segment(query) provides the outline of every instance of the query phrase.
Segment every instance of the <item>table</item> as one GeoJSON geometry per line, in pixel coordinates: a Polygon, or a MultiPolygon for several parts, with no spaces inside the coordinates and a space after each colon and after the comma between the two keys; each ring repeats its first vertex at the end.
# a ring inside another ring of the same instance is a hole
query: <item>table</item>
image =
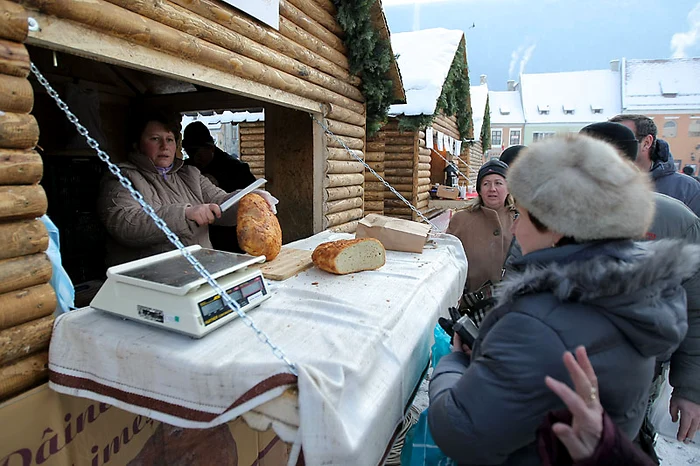
{"type": "MultiPolygon", "coordinates": [[[[387,251],[387,264],[378,270],[335,277],[314,267],[283,282],[271,282],[273,297],[249,314],[296,365],[298,378],[238,318],[200,340],[122,319],[87,307],[57,318],[50,348],[50,386],[58,392],[99,401],[176,426],[202,428],[213,427],[242,416],[252,428],[263,430],[271,426],[282,440],[294,444],[293,455],[302,449],[306,464],[363,465],[379,464],[429,357],[433,328],[439,315],[446,315],[448,307],[457,304],[466,278],[467,261],[460,242],[448,234],[433,239],[422,254],[387,251]]],[[[287,246],[310,251],[323,242],[353,236],[325,231],[287,246]]]]}

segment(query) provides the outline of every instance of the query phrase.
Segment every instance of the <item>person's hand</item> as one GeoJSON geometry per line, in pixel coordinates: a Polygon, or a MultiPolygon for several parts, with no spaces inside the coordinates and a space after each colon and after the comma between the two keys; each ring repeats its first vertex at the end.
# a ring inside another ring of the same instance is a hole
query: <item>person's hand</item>
{"type": "Polygon", "coordinates": [[[216,204],[202,204],[198,205],[192,206],[186,208],[185,213],[186,218],[197,223],[198,226],[207,225],[213,223],[216,219],[221,217],[221,212],[220,207],[216,204]]]}
{"type": "Polygon", "coordinates": [[[257,189],[252,192],[257,194],[261,196],[268,204],[273,213],[276,214],[277,212],[276,206],[280,201],[269,193],[269,192],[262,190],[257,189]]]}
{"type": "Polygon", "coordinates": [[[675,395],[671,397],[669,410],[673,423],[678,422],[680,412],[680,423],[677,435],[677,439],[685,443],[690,443],[693,439],[700,425],[700,405],[688,400],[675,395]]]}
{"type": "Polygon", "coordinates": [[[456,331],[453,336],[453,344],[451,348],[451,352],[462,352],[470,356],[471,356],[472,351],[470,347],[462,342],[461,338],[456,331]]]}
{"type": "Polygon", "coordinates": [[[546,384],[566,405],[573,416],[571,426],[561,423],[555,423],[551,429],[567,449],[572,459],[577,462],[593,455],[602,435],[603,427],[603,409],[598,398],[598,387],[597,378],[588,358],[585,348],[581,346],[576,349],[576,360],[570,352],[566,352],[563,357],[564,363],[574,383],[576,393],[565,384],[548,376],[544,379],[546,384]]]}

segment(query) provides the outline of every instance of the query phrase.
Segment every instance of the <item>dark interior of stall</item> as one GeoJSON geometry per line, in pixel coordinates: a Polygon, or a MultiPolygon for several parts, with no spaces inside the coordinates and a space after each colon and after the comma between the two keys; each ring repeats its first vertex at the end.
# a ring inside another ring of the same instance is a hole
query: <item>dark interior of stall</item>
{"type": "MultiPolygon", "coordinates": [[[[311,212],[313,208],[312,176],[313,158],[312,129],[310,121],[301,128],[296,124],[289,127],[286,122],[308,120],[304,113],[284,108],[257,100],[150,73],[38,47],[28,46],[31,59],[92,136],[116,163],[125,161],[130,149],[128,141],[128,122],[134,111],[141,108],[158,108],[183,114],[254,110],[264,109],[266,116],[265,163],[266,189],[280,200],[278,217],[282,228],[284,243],[310,235],[313,231],[311,212]],[[266,115],[272,115],[275,136],[268,135],[269,120],[266,115]]],[[[86,306],[105,278],[105,245],[107,233],[100,221],[96,208],[100,182],[108,172],[107,167],[87,144],[40,84],[32,77],[35,99],[33,112],[41,129],[37,151],[41,154],[44,164],[42,184],[48,199],[48,215],[59,228],[62,263],[76,288],[76,307],[86,306]]]]}

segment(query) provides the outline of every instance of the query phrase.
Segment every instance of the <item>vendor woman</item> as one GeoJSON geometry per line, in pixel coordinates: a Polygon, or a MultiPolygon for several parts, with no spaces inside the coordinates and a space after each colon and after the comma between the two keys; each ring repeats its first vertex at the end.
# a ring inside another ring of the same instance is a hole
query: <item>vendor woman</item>
{"type": "MultiPolygon", "coordinates": [[[[181,157],[176,155],[180,150],[180,123],[175,115],[151,113],[143,116],[135,126],[132,134],[131,149],[127,162],[118,164],[122,172],[143,196],[145,201],[153,207],[156,213],[180,239],[184,245],[198,244],[206,248],[212,248],[207,230],[210,224],[234,225],[236,221],[236,208],[231,208],[223,216],[219,205],[232,195],[214,185],[193,166],[185,166],[181,157]]],[[[109,235],[107,246],[107,266],[115,265],[171,250],[175,248],[155,223],[114,176],[110,175],[102,181],[98,207],[100,217],[109,235]]]]}

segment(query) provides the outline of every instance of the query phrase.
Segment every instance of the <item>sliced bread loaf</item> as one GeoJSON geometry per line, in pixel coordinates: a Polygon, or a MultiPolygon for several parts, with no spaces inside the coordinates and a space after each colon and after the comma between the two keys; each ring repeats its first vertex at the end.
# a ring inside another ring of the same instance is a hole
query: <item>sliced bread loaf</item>
{"type": "Polygon", "coordinates": [[[345,274],[362,271],[377,269],[385,264],[386,256],[385,249],[381,242],[373,238],[361,238],[363,239],[343,240],[334,241],[321,244],[315,249],[312,255],[312,260],[316,266],[325,271],[335,274],[345,274]]]}

